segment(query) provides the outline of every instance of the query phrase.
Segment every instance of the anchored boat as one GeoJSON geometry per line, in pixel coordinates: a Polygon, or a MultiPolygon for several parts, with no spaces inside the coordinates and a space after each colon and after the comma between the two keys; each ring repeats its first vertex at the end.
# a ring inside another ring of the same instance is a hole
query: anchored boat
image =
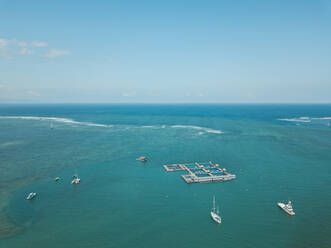
{"type": "Polygon", "coordinates": [[[31,194],[30,192],[26,199],[29,200],[33,199],[36,195],[36,193],[35,192],[31,192],[31,194]]]}
{"type": "Polygon", "coordinates": [[[219,211],[218,207],[216,211],[215,202],[215,195],[213,198],[213,207],[210,213],[211,213],[211,216],[214,221],[219,224],[221,224],[222,220],[220,216],[219,215],[219,211]]]}
{"type": "Polygon", "coordinates": [[[73,179],[74,178],[71,183],[72,184],[79,184],[81,179],[79,178],[77,172],[73,175],[73,179]]]}
{"type": "Polygon", "coordinates": [[[291,201],[287,201],[289,202],[286,204],[280,202],[279,201],[278,206],[288,214],[292,216],[295,215],[295,211],[294,213],[291,201]]]}
{"type": "Polygon", "coordinates": [[[143,156],[140,157],[136,159],[137,161],[146,162],[147,160],[147,158],[143,156]]]}

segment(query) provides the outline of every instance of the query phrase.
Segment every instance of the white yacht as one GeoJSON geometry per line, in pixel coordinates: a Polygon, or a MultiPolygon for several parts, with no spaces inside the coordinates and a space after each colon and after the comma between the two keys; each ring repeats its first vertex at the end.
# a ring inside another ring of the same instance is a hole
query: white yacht
{"type": "Polygon", "coordinates": [[[33,199],[36,195],[36,193],[35,192],[31,192],[31,194],[30,192],[26,199],[29,200],[33,199]]]}
{"type": "Polygon", "coordinates": [[[295,211],[294,213],[291,201],[287,201],[289,202],[286,204],[279,202],[278,205],[280,208],[290,215],[293,215],[291,216],[295,215],[295,211]]]}
{"type": "Polygon", "coordinates": [[[218,207],[216,212],[215,201],[215,195],[213,198],[213,207],[210,213],[212,218],[216,223],[221,224],[222,220],[220,216],[219,215],[219,211],[218,207]]]}
{"type": "Polygon", "coordinates": [[[77,171],[73,177],[74,178],[71,183],[72,184],[79,184],[81,179],[79,178],[77,173],[77,171]]]}

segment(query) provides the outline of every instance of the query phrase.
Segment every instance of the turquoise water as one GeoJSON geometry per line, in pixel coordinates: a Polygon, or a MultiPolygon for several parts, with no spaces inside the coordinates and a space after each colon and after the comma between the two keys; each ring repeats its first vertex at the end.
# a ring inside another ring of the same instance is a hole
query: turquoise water
{"type": "Polygon", "coordinates": [[[205,247],[209,246],[232,247],[331,247],[331,125],[331,105],[228,105],[0,105],[0,208],[0,247],[10,248],[23,247],[62,247],[205,247]],[[180,176],[183,172],[166,172],[162,165],[168,163],[191,162],[195,161],[219,163],[237,176],[236,181],[187,185],[180,176]],[[223,223],[219,226],[212,221],[209,214],[214,194],[219,205],[223,223]],[[276,202],[292,200],[296,215],[292,217],[279,210],[276,202]],[[77,171],[82,181],[79,185],[70,185],[71,177],[77,171]],[[26,194],[33,191],[39,193],[32,202],[25,200],[26,194]],[[134,160],[142,154],[150,158],[146,164],[134,160]],[[50,117],[55,128],[50,130],[50,117]],[[58,176],[62,179],[57,183],[53,180],[58,176]]]}

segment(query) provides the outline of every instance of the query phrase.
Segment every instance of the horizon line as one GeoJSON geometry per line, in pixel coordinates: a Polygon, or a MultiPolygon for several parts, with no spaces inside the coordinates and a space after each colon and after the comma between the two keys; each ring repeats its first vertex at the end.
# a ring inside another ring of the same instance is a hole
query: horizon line
{"type": "Polygon", "coordinates": [[[303,102],[299,101],[301,102],[0,102],[0,105],[9,105],[13,104],[22,105],[37,105],[35,104],[44,105],[49,105],[70,104],[147,104],[145,105],[152,104],[165,104],[163,105],[172,104],[179,104],[177,105],[186,104],[331,104],[331,100],[330,102],[303,102]]]}

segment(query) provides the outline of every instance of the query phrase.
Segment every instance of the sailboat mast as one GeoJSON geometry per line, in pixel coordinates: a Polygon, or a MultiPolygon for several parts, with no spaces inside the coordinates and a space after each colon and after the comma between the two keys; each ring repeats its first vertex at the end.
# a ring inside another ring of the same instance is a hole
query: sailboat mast
{"type": "Polygon", "coordinates": [[[215,212],[215,195],[213,198],[213,212],[215,212]]]}

